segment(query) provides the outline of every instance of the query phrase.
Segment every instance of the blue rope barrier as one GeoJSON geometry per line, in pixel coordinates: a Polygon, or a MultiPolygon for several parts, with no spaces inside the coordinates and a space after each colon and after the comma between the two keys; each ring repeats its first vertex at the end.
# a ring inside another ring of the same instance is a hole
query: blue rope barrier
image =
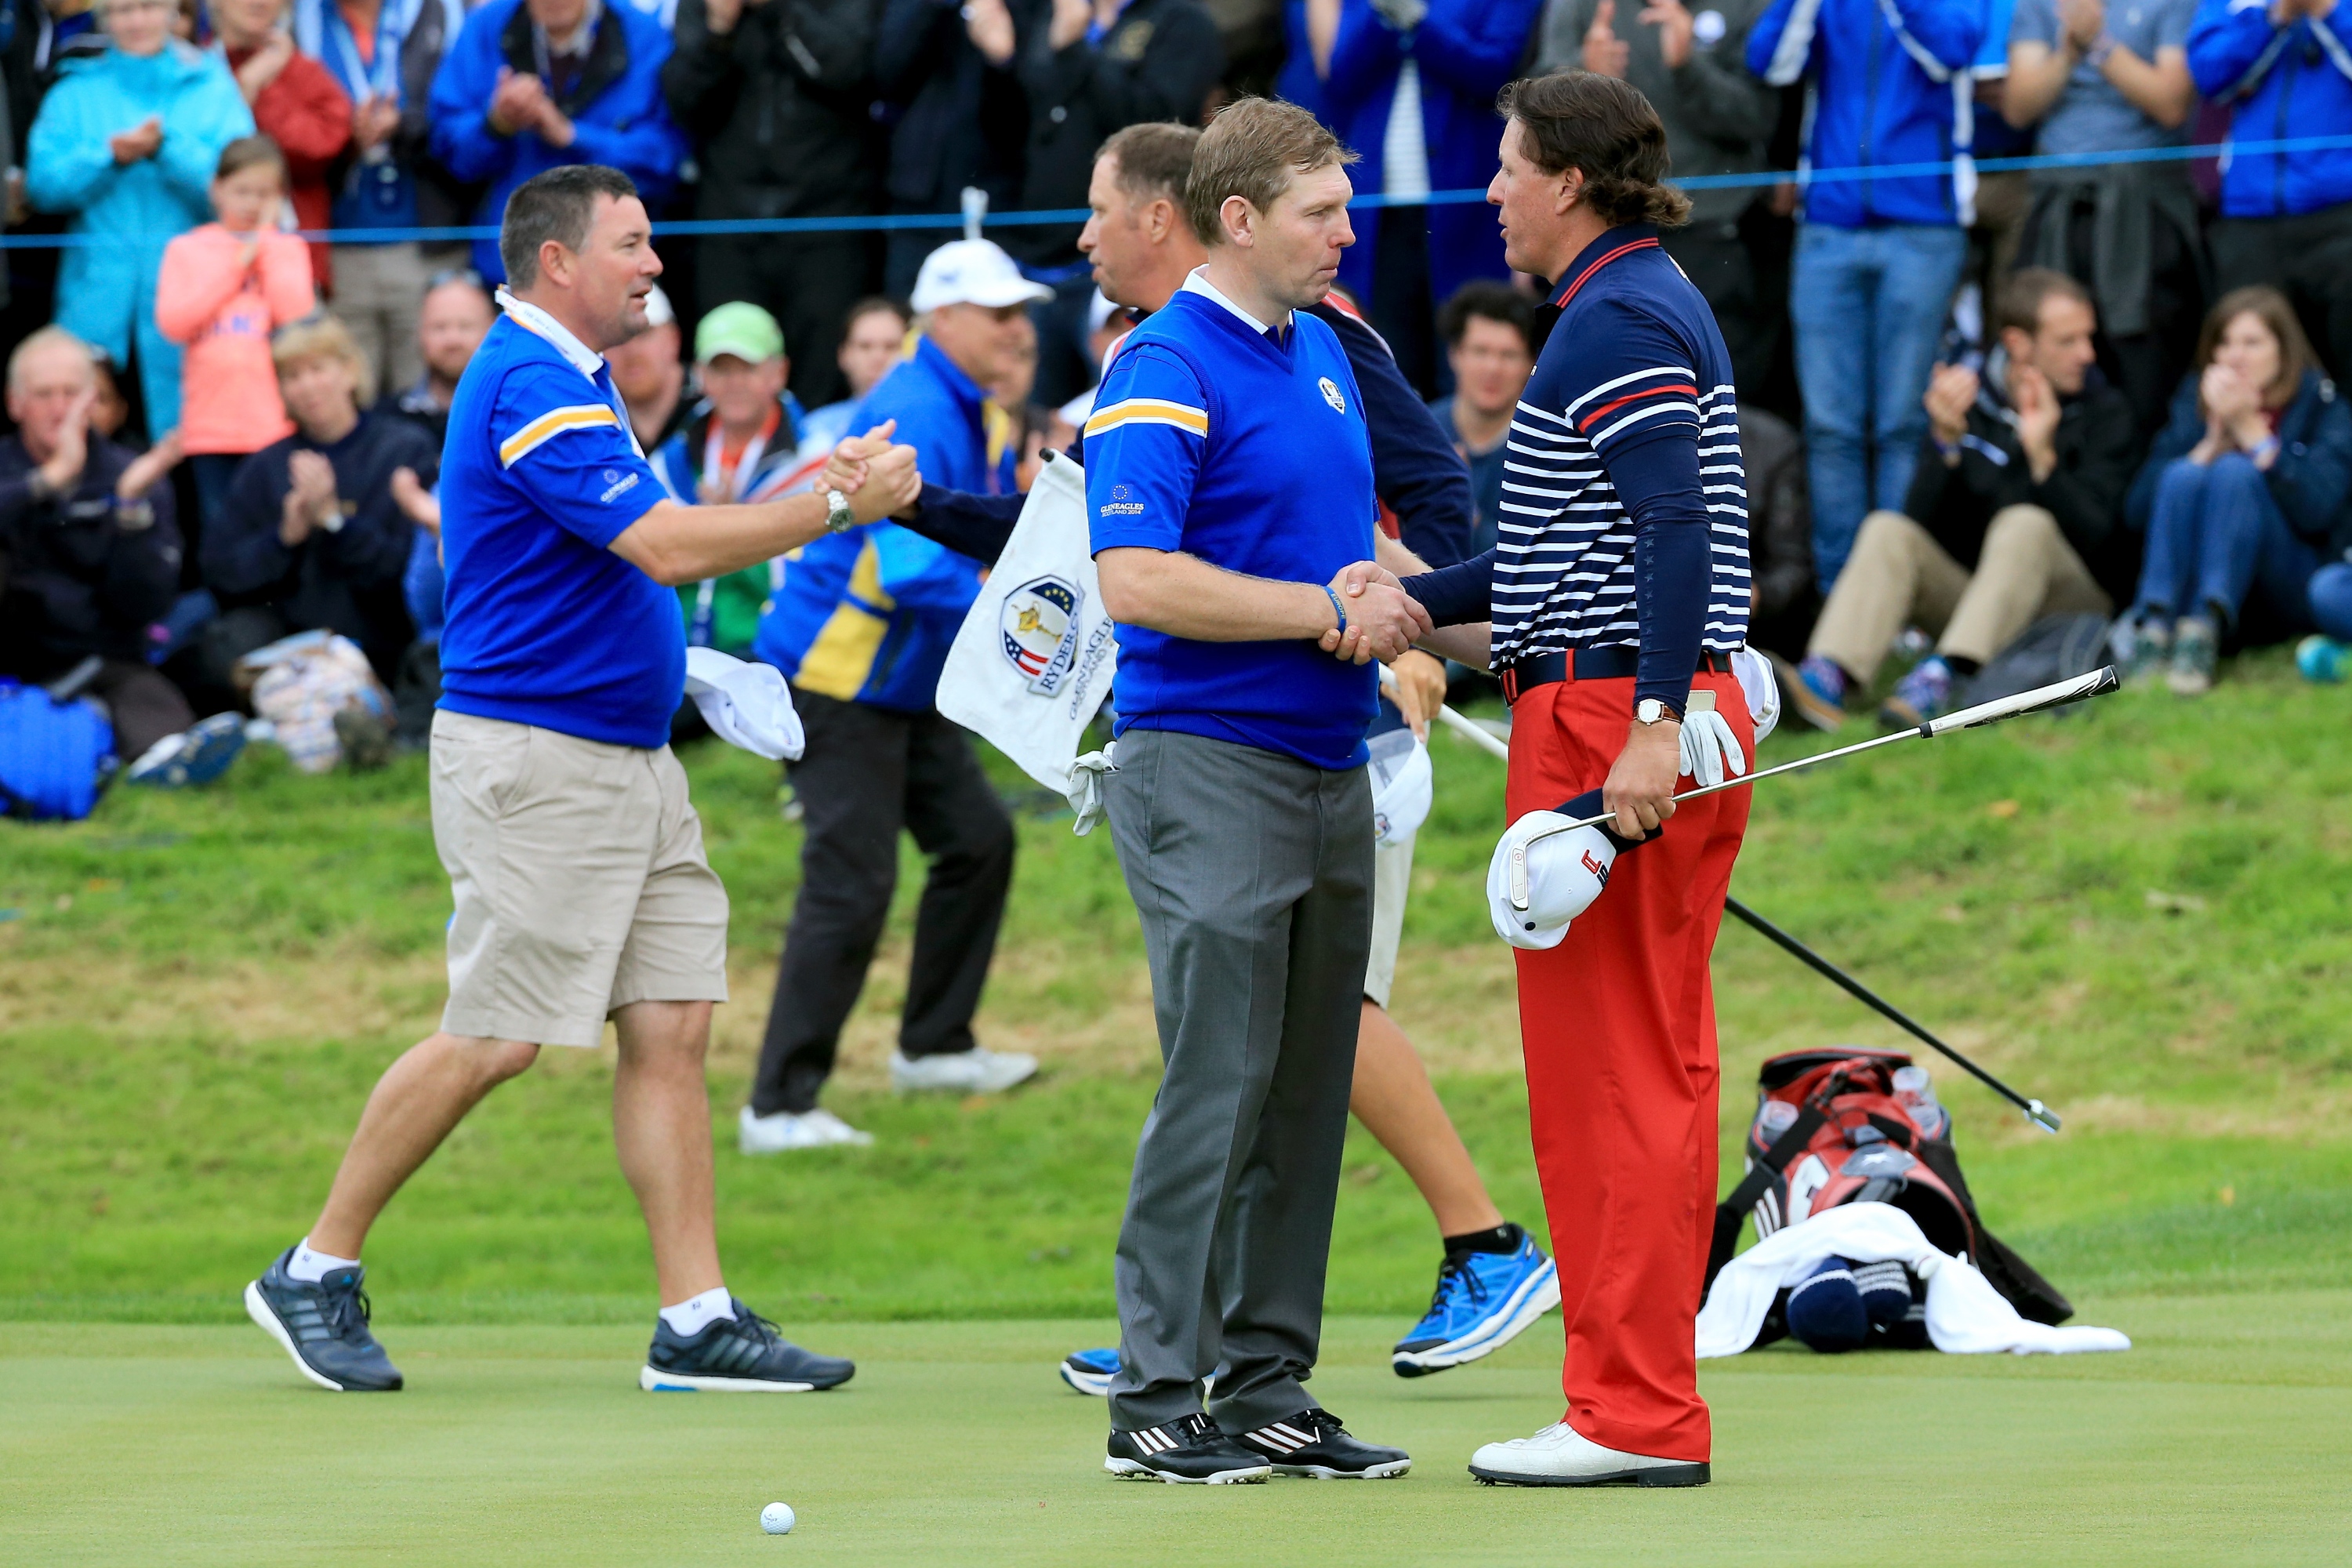
{"type": "MultiPolygon", "coordinates": [[[[2352,150],[2352,135],[2333,135],[2063,154],[2036,154],[1973,161],[1979,173],[2181,162],[2222,157],[2352,150]]],[[[656,236],[683,237],[914,230],[960,230],[965,222],[960,213],[940,213],[717,220],[677,220],[654,224],[656,236]]],[[[1958,165],[1953,160],[1809,171],[1784,170],[1692,177],[1670,182],[1682,190],[1762,188],[1786,183],[1801,185],[1949,175],[1958,165]]],[[[499,230],[494,226],[297,230],[305,241],[352,244],[496,240],[499,230]]],[[[0,250],[74,248],[118,244],[132,239],[168,240],[172,235],[0,234],[0,250]]],[[[1353,209],[1484,204],[1487,193],[1482,187],[1433,192],[1424,196],[1399,198],[1378,194],[1359,195],[1349,202],[1353,209]]],[[[992,212],[982,220],[988,229],[1080,224],[1090,216],[1087,208],[992,212]]]]}

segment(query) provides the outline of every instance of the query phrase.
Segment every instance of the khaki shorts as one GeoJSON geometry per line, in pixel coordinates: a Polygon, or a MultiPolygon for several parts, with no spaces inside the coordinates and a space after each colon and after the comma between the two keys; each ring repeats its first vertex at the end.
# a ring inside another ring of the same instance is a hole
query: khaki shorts
{"type": "Polygon", "coordinates": [[[1370,947],[1363,989],[1364,997],[1385,1010],[1388,1005],[1401,940],[1402,921],[1410,894],[1413,838],[1409,836],[1399,843],[1376,842],[1373,859],[1373,904],[1370,947]]]}
{"type": "Polygon", "coordinates": [[[727,896],[707,862],[684,772],[667,745],[656,752],[587,741],[546,729],[441,710],[436,713],[431,742],[431,805],[436,848],[452,883],[456,909],[447,935],[450,993],[441,1028],[455,1036],[593,1048],[610,1013],[635,1001],[726,1001],[727,896]]]}

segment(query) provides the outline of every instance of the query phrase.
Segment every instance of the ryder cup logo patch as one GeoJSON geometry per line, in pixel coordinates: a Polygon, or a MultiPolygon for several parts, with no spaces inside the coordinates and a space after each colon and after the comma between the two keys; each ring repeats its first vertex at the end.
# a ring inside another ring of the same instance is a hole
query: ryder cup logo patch
{"type": "Polygon", "coordinates": [[[1332,379],[1327,376],[1319,379],[1318,385],[1324,398],[1334,410],[1342,414],[1347,411],[1343,395],[1332,379]]]}
{"type": "Polygon", "coordinates": [[[1025,678],[1029,690],[1043,696],[1053,696],[1067,678],[1076,656],[1080,608],[1085,597],[1083,590],[1062,577],[1046,575],[1024,584],[1005,597],[1000,616],[1000,645],[1007,660],[1025,678]]]}

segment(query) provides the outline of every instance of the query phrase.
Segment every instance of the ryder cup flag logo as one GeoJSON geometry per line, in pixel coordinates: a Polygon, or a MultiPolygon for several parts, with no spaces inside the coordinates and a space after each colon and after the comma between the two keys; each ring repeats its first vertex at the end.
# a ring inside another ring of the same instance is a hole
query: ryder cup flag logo
{"type": "Polygon", "coordinates": [[[1001,647],[1005,657],[1026,679],[1029,690],[1044,696],[1053,696],[1067,678],[1075,660],[1083,590],[1062,577],[1048,574],[1026,582],[1005,597],[1000,616],[1001,647]]]}

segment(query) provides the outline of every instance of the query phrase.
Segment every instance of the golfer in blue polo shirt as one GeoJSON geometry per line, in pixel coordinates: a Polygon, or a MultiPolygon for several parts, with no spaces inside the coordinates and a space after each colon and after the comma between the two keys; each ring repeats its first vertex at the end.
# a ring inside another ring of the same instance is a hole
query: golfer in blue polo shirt
{"type": "Polygon", "coordinates": [[[1344,151],[1311,116],[1292,105],[1246,99],[1222,113],[1199,141],[1186,188],[1187,219],[1208,247],[1209,261],[1131,338],[1102,387],[1083,436],[1092,538],[1106,606],[1118,624],[1117,765],[1104,794],[1121,863],[1142,921],[1166,1070],[1139,1148],[1115,1265],[1122,1341],[1106,1468],[1115,1474],[1187,1482],[1259,1480],[1270,1473],[1382,1478],[1409,1470],[1408,1455],[1355,1439],[1302,1388],[1317,1356],[1327,1259],[1370,931],[1373,828],[1364,738],[1377,702],[1370,654],[1392,659],[1430,627],[1414,605],[1386,584],[1343,600],[1331,584],[1372,552],[1377,502],[1361,397],[1339,341],[1304,310],[1323,298],[1351,236],[1344,151]],[[1357,657],[1335,660],[1319,644],[1337,632],[1357,657]]]}
{"type": "Polygon", "coordinates": [[[245,1289],[246,1309],[314,1384],[335,1391],[396,1391],[403,1380],[370,1331],[360,1245],[385,1205],[484,1094],[532,1064],[541,1046],[599,1047],[608,1018],[618,1026],[614,1120],[617,1154],[647,1223],[662,1306],[639,1384],[645,1389],[804,1391],[845,1382],[852,1364],[795,1347],[725,1289],[715,1240],[709,1115],[703,1070],[713,1003],[726,999],[727,894],[707,863],[684,773],[667,747],[669,718],[681,700],[686,647],[675,586],[733,571],[907,505],[919,488],[911,450],[863,442],[830,465],[814,493],[750,505],[686,506],[668,499],[637,446],[602,353],[646,329],[645,300],[660,270],[646,211],[627,176],[599,165],[571,165],[531,178],[508,200],[499,239],[512,292],[457,388],[439,489],[447,578],[443,692],[432,735],[431,806],[436,845],[453,886],[448,998],[440,1030],[403,1055],[376,1085],[317,1223],[245,1289]]]}

